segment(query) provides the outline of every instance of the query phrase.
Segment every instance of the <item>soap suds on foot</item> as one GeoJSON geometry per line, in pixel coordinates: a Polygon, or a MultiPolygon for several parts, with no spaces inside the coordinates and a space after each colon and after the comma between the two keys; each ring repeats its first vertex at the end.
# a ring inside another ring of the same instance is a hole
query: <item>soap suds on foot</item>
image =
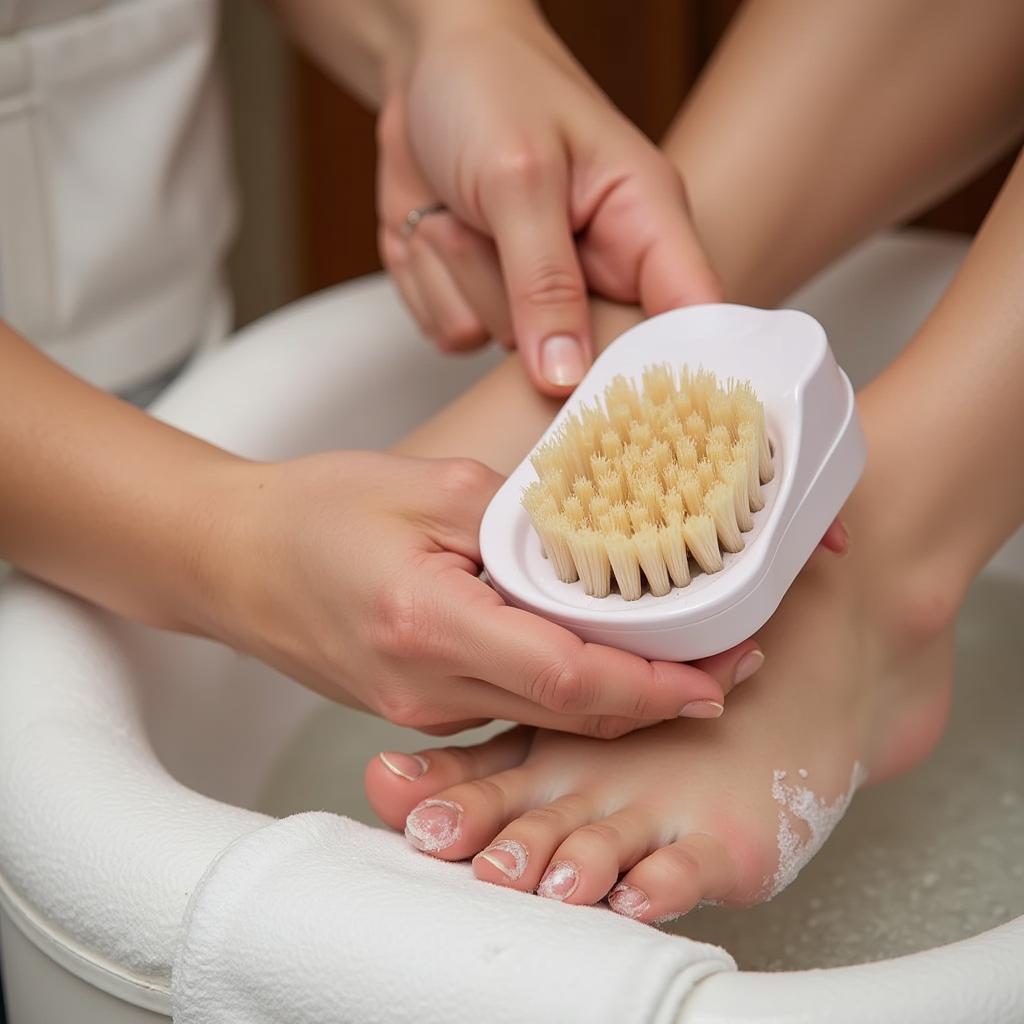
{"type": "MultiPolygon", "coordinates": [[[[770,884],[766,901],[773,898],[795,880],[801,869],[813,858],[845,813],[857,788],[865,781],[867,774],[860,762],[854,762],[848,791],[829,805],[806,786],[786,782],[787,772],[777,769],[773,774],[772,797],[779,806],[777,843],[779,854],[778,868],[770,884]],[[803,822],[807,827],[809,835],[805,842],[793,829],[791,817],[803,822]]],[[[801,769],[798,774],[803,778],[807,777],[807,770],[801,769]]]]}

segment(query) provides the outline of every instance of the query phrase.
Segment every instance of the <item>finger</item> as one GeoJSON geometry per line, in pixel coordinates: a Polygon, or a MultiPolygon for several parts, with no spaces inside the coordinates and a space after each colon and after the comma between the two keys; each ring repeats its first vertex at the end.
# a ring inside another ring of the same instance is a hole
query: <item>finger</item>
{"type": "Polygon", "coordinates": [[[691,662],[692,666],[707,673],[720,682],[724,694],[728,694],[733,688],[753,676],[764,665],[765,657],[757,642],[752,638],[725,652],[691,662]]]}
{"type": "Polygon", "coordinates": [[[405,103],[400,91],[395,91],[383,106],[377,125],[377,146],[378,158],[376,192],[378,216],[391,231],[400,235],[410,211],[429,205],[438,198],[436,192],[424,175],[410,147],[406,129],[405,103]]]}
{"type": "MultiPolygon", "coordinates": [[[[417,505],[419,524],[426,532],[428,537],[445,550],[455,552],[480,564],[479,534],[481,521],[488,504],[504,482],[504,477],[477,460],[467,458],[436,459],[421,459],[425,484],[417,505]]],[[[472,581],[476,578],[461,574],[472,581]]]]}
{"type": "Polygon", "coordinates": [[[583,641],[568,630],[528,612],[503,604],[494,592],[479,593],[484,583],[463,573],[462,580],[452,578],[442,597],[449,606],[448,649],[439,653],[455,674],[472,676],[559,715],[612,716],[632,720],[665,720],[678,717],[717,717],[722,713],[723,687],[713,676],[689,665],[647,660],[626,652],[583,641]]]}
{"type": "Polygon", "coordinates": [[[451,352],[473,350],[489,340],[489,335],[483,324],[463,296],[443,263],[429,245],[415,236],[409,242],[410,263],[419,295],[436,327],[434,339],[442,350],[451,352]]]}
{"type": "Polygon", "coordinates": [[[420,296],[415,276],[410,266],[408,247],[404,240],[397,237],[387,228],[383,228],[380,233],[380,247],[381,257],[413,318],[424,335],[433,338],[437,330],[437,326],[420,296]]]}
{"type": "Polygon", "coordinates": [[[637,278],[637,288],[641,306],[649,316],[691,304],[721,302],[723,297],[721,285],[709,262],[692,226],[685,195],[680,181],[675,197],[671,188],[656,192],[645,215],[651,222],[648,244],[641,250],[637,278]]]}
{"type": "Polygon", "coordinates": [[[432,719],[456,717],[485,710],[493,719],[600,739],[618,738],[637,729],[656,724],[662,719],[642,719],[611,715],[566,714],[547,709],[520,696],[477,678],[450,676],[444,680],[444,707],[435,706],[425,711],[432,719]]]}
{"type": "Polygon", "coordinates": [[[418,731],[430,736],[447,737],[464,731],[481,727],[490,723],[494,719],[488,718],[476,718],[430,725],[420,726],[418,731]]]}
{"type": "Polygon", "coordinates": [[[849,534],[842,519],[836,518],[829,527],[821,541],[820,546],[840,556],[844,556],[849,551],[849,534]]]}
{"type": "Polygon", "coordinates": [[[483,331],[446,275],[438,272],[422,254],[427,247],[416,244],[416,236],[422,224],[415,229],[412,239],[404,237],[402,231],[410,211],[427,206],[436,195],[413,156],[406,130],[406,112],[401,96],[396,94],[384,105],[377,127],[378,154],[377,205],[383,224],[380,233],[381,254],[398,288],[424,334],[435,340],[440,348],[473,347],[471,337],[483,331]]]}
{"type": "Polygon", "coordinates": [[[593,359],[584,281],[578,261],[569,215],[565,161],[531,160],[513,161],[481,186],[482,207],[497,247],[508,295],[517,343],[532,381],[541,392],[558,397],[566,395],[580,380],[593,359]]]}
{"type": "Polygon", "coordinates": [[[646,163],[606,192],[580,240],[581,259],[589,284],[601,294],[619,301],[639,302],[649,316],[690,304],[722,301],[721,286],[709,263],[691,222],[682,181],[670,166],[659,158],[659,163],[646,163]]]}
{"type": "Polygon", "coordinates": [[[515,344],[510,311],[496,249],[491,241],[453,216],[426,218],[417,230],[418,236],[428,243],[447,268],[458,288],[492,337],[508,348],[513,348],[515,344]]]}

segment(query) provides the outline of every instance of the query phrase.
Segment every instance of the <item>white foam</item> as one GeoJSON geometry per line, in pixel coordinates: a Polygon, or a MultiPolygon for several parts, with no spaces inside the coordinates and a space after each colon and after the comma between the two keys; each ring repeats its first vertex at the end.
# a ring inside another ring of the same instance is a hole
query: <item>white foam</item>
{"type": "MultiPolygon", "coordinates": [[[[867,774],[860,762],[854,762],[847,792],[841,795],[830,805],[805,786],[786,783],[787,773],[781,769],[773,772],[772,797],[779,806],[777,843],[779,854],[777,870],[770,884],[766,900],[770,900],[794,881],[804,866],[813,858],[845,813],[856,790],[866,778],[867,774]],[[805,841],[794,830],[791,817],[803,821],[810,833],[805,841]]],[[[805,771],[800,771],[801,777],[805,777],[805,771]]]]}

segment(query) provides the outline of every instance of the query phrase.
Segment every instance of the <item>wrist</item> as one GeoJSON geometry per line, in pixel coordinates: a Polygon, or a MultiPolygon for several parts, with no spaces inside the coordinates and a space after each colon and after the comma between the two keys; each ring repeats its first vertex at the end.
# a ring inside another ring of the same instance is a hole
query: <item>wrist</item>
{"type": "Polygon", "coordinates": [[[384,62],[383,76],[385,95],[405,86],[413,68],[425,50],[443,40],[451,41],[454,36],[460,39],[460,49],[473,34],[498,28],[523,32],[550,31],[534,0],[487,0],[486,4],[478,0],[393,0],[397,19],[403,26],[403,44],[394,46],[384,62]]]}
{"type": "Polygon", "coordinates": [[[294,611],[295,590],[290,581],[294,571],[306,588],[311,581],[302,575],[299,552],[309,531],[310,514],[320,507],[324,491],[334,487],[345,470],[336,461],[313,456],[276,462],[259,462],[235,458],[206,479],[197,505],[203,520],[189,574],[188,589],[194,597],[194,610],[188,631],[214,639],[234,648],[277,663],[290,646],[289,624],[294,611]]]}
{"type": "Polygon", "coordinates": [[[394,0],[404,23],[408,25],[413,38],[417,39],[434,32],[452,27],[476,25],[484,26],[497,23],[530,25],[544,22],[535,0],[487,0],[486,4],[477,0],[394,0]]]}
{"type": "Polygon", "coordinates": [[[268,469],[266,464],[249,461],[222,451],[216,451],[193,468],[181,508],[180,524],[175,545],[176,584],[168,594],[171,604],[166,614],[172,629],[219,640],[237,647],[237,621],[242,604],[243,580],[256,556],[248,539],[251,535],[252,497],[264,484],[259,475],[268,469]]]}

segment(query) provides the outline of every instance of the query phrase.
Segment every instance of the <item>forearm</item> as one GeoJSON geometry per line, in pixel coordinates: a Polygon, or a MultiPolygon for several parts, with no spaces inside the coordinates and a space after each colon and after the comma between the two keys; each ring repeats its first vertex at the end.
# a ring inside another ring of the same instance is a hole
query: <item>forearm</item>
{"type": "Polygon", "coordinates": [[[796,0],[754,0],[743,9],[663,144],[686,180],[697,229],[729,298],[764,305],[774,304],[859,239],[926,206],[1008,147],[1024,126],[1024,67],[1018,43],[1024,30],[1024,4],[1003,0],[980,7],[969,0],[834,1],[817,4],[796,0]]]}
{"type": "Polygon", "coordinates": [[[379,108],[392,87],[408,73],[415,49],[425,34],[452,23],[489,21],[510,18],[525,22],[541,22],[532,0],[418,0],[271,0],[298,42],[327,74],[350,89],[371,108],[379,108]]]}
{"type": "Polygon", "coordinates": [[[131,406],[97,390],[55,365],[0,321],[0,557],[31,574],[130,617],[161,626],[193,632],[208,632],[206,616],[214,607],[207,550],[216,543],[213,509],[219,494],[241,460],[155,420],[131,406]]]}

